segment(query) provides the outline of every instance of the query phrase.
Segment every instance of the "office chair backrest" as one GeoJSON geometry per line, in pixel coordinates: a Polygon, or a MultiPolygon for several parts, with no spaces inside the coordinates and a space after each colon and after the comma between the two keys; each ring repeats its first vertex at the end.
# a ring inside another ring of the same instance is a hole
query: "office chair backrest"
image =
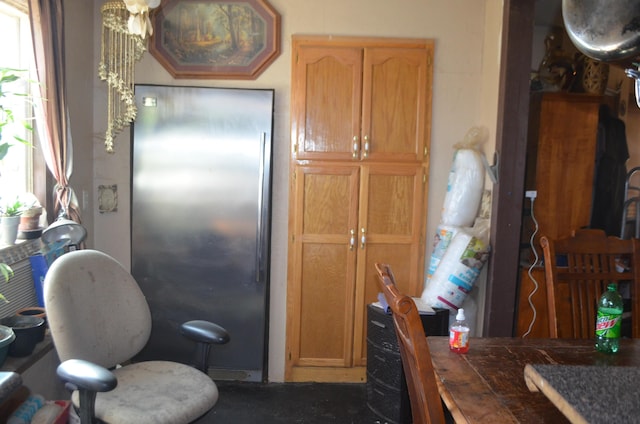
{"type": "Polygon", "coordinates": [[[145,346],[151,332],[151,315],[145,297],[134,279],[116,260],[104,253],[93,250],[79,250],[64,254],[53,262],[46,274],[44,285],[45,305],[52,337],[61,361],[72,358],[88,360],[108,368],[129,360],[145,346]]]}
{"type": "Polygon", "coordinates": [[[590,338],[594,337],[598,301],[609,282],[629,282],[632,299],[631,333],[634,338],[640,336],[640,326],[638,290],[640,270],[638,240],[624,240],[611,236],[607,237],[604,231],[596,229],[582,229],[573,231],[571,236],[556,240],[552,240],[545,236],[541,237],[541,245],[543,246],[550,336],[554,338],[590,338]]]}
{"type": "Polygon", "coordinates": [[[428,346],[423,326],[415,303],[411,297],[404,295],[397,289],[390,265],[376,263],[375,265],[384,296],[392,311],[394,324],[399,344],[403,367],[406,379],[414,424],[444,423],[444,413],[428,346]]]}

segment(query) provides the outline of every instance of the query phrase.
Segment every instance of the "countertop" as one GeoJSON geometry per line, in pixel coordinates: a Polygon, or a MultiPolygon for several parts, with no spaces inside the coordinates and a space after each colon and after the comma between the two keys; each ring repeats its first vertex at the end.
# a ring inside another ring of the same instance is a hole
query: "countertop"
{"type": "Polygon", "coordinates": [[[632,366],[572,365],[548,364],[527,365],[525,372],[525,378],[530,389],[542,391],[565,415],[573,423],[598,423],[613,422],[624,423],[637,422],[640,416],[640,398],[638,394],[638,381],[640,381],[640,367],[632,366]]]}

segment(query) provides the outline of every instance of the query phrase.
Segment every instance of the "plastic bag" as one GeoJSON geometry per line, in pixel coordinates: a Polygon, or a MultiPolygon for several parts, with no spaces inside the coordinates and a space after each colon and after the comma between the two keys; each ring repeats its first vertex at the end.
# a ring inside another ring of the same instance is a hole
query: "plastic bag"
{"type": "Polygon", "coordinates": [[[421,297],[429,306],[437,308],[445,308],[455,311],[461,306],[467,295],[473,287],[489,255],[489,221],[485,219],[478,219],[474,228],[460,228],[453,237],[442,258],[431,278],[427,283],[421,297]]]}
{"type": "Polygon", "coordinates": [[[463,141],[456,144],[453,162],[448,179],[447,190],[442,211],[441,224],[450,226],[467,227],[472,226],[478,213],[481,202],[484,186],[485,169],[480,149],[481,145],[486,139],[488,135],[488,130],[478,127],[473,127],[467,133],[463,141]]]}
{"type": "Polygon", "coordinates": [[[444,225],[439,225],[434,239],[433,250],[430,260],[426,278],[427,284],[433,275],[453,238],[458,231],[459,227],[444,225]]]}

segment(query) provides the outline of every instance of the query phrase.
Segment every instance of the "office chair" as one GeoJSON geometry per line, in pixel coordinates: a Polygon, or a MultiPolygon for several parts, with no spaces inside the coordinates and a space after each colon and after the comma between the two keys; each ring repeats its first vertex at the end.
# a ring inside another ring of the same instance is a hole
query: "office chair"
{"type": "Polygon", "coordinates": [[[190,321],[182,325],[180,332],[195,342],[197,368],[188,365],[166,361],[127,362],[145,346],[151,331],[151,314],[144,295],[134,279],[114,258],[95,250],[78,250],[64,254],[51,264],[44,281],[44,298],[50,332],[61,363],[57,370],[58,375],[72,391],[72,404],[77,408],[82,424],[92,424],[98,422],[135,424],[150,423],[188,423],[200,417],[213,407],[218,398],[217,386],[205,372],[208,366],[207,357],[211,344],[225,344],[230,338],[224,328],[206,321],[190,321]]]}
{"type": "Polygon", "coordinates": [[[554,241],[543,235],[540,242],[543,247],[550,337],[555,338],[594,338],[598,301],[609,282],[623,283],[629,281],[631,300],[631,334],[633,338],[640,337],[640,300],[638,291],[640,287],[640,243],[638,239],[625,240],[612,236],[607,236],[604,231],[597,229],[578,229],[569,236],[554,241]]]}
{"type": "Polygon", "coordinates": [[[391,309],[400,349],[400,352],[408,390],[414,424],[439,424],[445,422],[445,416],[439,392],[423,325],[417,308],[412,298],[403,294],[397,289],[394,276],[389,265],[377,263],[375,265],[381,287],[386,300],[391,309]]]}

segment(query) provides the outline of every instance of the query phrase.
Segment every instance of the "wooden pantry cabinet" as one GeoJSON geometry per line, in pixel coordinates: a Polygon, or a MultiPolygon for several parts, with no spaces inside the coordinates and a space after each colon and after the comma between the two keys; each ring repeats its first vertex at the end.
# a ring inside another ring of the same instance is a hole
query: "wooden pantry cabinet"
{"type": "Polygon", "coordinates": [[[432,43],[424,40],[402,40],[293,36],[292,100],[292,142],[290,176],[286,365],[285,378],[289,381],[364,381],[366,372],[366,305],[377,300],[378,289],[374,265],[375,261],[391,263],[402,291],[419,296],[423,285],[428,174],[428,155],[431,109],[432,43]]]}

